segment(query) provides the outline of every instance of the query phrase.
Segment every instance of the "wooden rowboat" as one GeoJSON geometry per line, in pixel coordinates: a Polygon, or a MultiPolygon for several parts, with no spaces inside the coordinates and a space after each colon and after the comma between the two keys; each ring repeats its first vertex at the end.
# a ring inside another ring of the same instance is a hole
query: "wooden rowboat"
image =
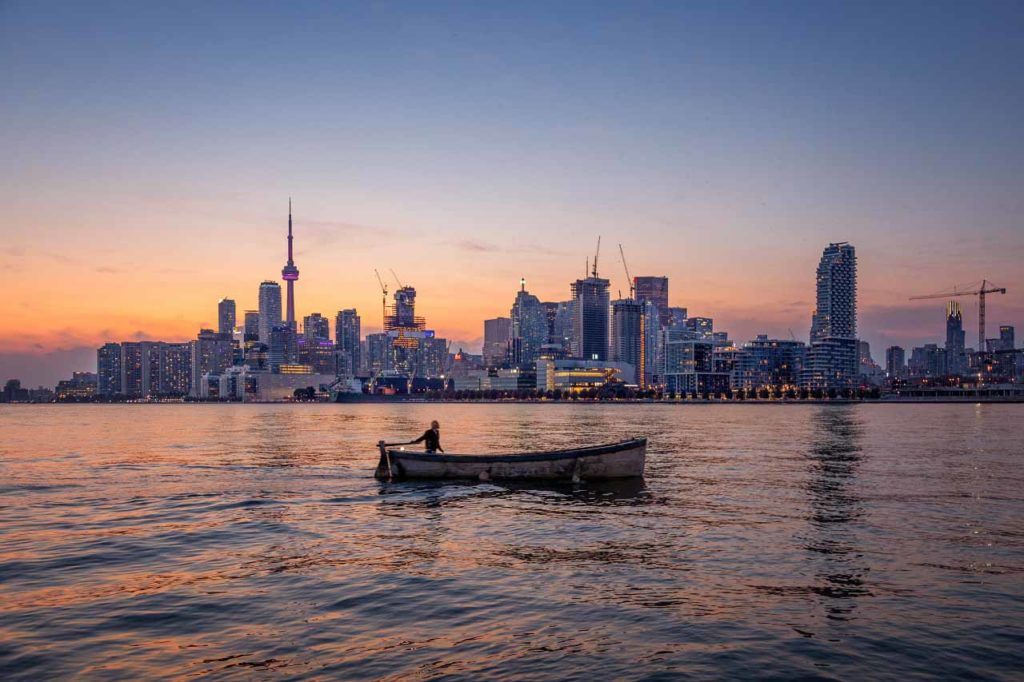
{"type": "Polygon", "coordinates": [[[458,455],[394,449],[394,445],[379,441],[380,459],[375,472],[376,478],[384,480],[406,479],[466,479],[489,480],[529,479],[548,480],[598,480],[643,477],[647,440],[642,437],[622,442],[583,448],[517,454],[479,455],[458,455]]]}

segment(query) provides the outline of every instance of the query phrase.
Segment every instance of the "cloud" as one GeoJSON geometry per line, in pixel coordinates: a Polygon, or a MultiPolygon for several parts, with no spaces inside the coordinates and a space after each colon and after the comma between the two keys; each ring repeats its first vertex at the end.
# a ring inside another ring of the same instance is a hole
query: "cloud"
{"type": "Polygon", "coordinates": [[[565,256],[572,255],[568,252],[538,245],[525,245],[513,246],[499,245],[471,238],[466,238],[447,242],[450,245],[462,250],[474,253],[513,254],[518,254],[554,256],[565,256]]]}

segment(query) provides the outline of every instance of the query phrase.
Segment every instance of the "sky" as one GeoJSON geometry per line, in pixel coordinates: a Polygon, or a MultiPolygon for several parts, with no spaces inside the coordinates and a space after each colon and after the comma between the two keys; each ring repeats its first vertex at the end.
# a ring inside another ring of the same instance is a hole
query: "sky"
{"type": "MultiPolygon", "coordinates": [[[[739,343],[759,333],[806,340],[814,301],[814,271],[828,242],[851,241],[859,258],[859,330],[881,362],[887,345],[944,341],[944,302],[907,299],[987,278],[1009,291],[989,299],[989,337],[1000,323],[1024,328],[1024,125],[1024,4],[1017,2],[307,2],[50,2],[0,0],[0,269],[0,377],[51,385],[74,370],[94,370],[97,345],[131,339],[185,340],[216,323],[217,300],[231,296],[241,310],[256,308],[259,281],[279,278],[285,259],[288,198],[294,202],[298,315],[357,307],[366,333],[381,326],[381,294],[373,271],[416,287],[418,312],[456,347],[478,350],[484,318],[507,315],[522,277],[541,300],[565,300],[602,236],[599,272],[610,279],[613,296],[629,290],[617,246],[622,243],[632,275],[669,275],[671,303],[709,317],[739,343]]],[[[968,343],[975,344],[976,299],[964,298],[968,343]]]]}

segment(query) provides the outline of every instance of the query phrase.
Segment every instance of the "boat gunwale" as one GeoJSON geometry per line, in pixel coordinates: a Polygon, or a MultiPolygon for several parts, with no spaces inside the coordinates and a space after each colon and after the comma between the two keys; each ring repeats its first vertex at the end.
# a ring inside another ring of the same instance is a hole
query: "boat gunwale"
{"type": "Polygon", "coordinates": [[[517,454],[474,455],[444,454],[391,449],[387,451],[392,459],[410,459],[429,462],[476,463],[553,461],[563,459],[576,459],[582,457],[605,455],[640,447],[646,447],[647,437],[641,437],[615,443],[584,448],[573,448],[517,454]]]}

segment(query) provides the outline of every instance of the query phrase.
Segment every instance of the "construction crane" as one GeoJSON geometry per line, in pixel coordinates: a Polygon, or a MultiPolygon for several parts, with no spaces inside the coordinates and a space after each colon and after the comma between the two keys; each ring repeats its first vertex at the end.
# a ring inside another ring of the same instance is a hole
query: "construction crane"
{"type": "Polygon", "coordinates": [[[390,269],[390,271],[393,276],[395,280],[398,284],[400,288],[400,289],[405,287],[404,286],[393,269],[390,269]]]}
{"type": "Polygon", "coordinates": [[[376,269],[374,269],[376,277],[382,290],[382,330],[386,323],[387,295],[388,292],[387,286],[376,269]]]}
{"type": "Polygon", "coordinates": [[[629,290],[629,299],[635,299],[635,286],[634,281],[629,272],[621,242],[619,245],[620,255],[627,279],[629,290]]]}
{"type": "Polygon", "coordinates": [[[593,263],[592,270],[592,277],[596,279],[598,276],[597,263],[598,265],[598,258],[600,250],[601,236],[600,238],[600,234],[597,241],[597,246],[593,263]]]}
{"type": "Polygon", "coordinates": [[[978,352],[984,352],[986,337],[985,329],[986,309],[986,295],[994,293],[1006,294],[1006,288],[995,286],[986,280],[982,280],[980,285],[976,284],[968,285],[964,290],[960,290],[955,286],[952,292],[910,297],[910,300],[919,300],[971,296],[978,296],[979,302],[979,337],[978,352]]]}

